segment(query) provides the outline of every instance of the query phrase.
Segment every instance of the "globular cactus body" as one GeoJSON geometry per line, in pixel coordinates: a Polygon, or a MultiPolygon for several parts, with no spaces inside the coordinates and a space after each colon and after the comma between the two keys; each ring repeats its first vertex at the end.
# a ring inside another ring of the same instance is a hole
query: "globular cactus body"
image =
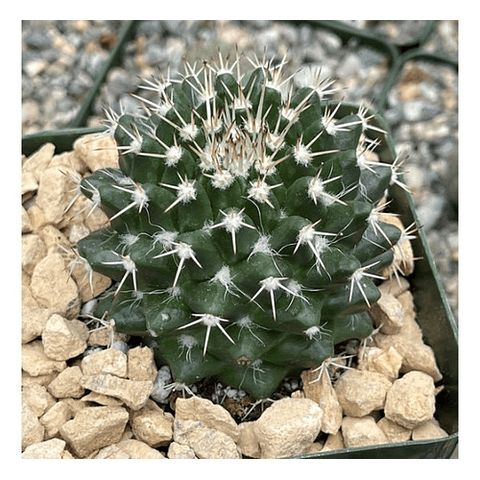
{"type": "Polygon", "coordinates": [[[213,375],[262,399],[270,395],[285,375],[318,365],[333,354],[335,344],[350,338],[368,336],[372,330],[369,309],[381,296],[375,283],[381,271],[393,260],[392,248],[400,237],[399,229],[381,221],[379,203],[392,180],[392,166],[364,160],[363,153],[375,146],[367,140],[369,125],[362,109],[340,119],[335,104],[324,101],[331,85],[314,74],[310,84],[294,90],[294,79],[283,77],[284,62],[275,67],[271,62],[252,61],[254,69],[242,76],[239,72],[239,56],[231,66],[220,57],[219,66],[205,63],[198,71],[187,64],[186,74],[177,79],[151,80],[144,87],[158,92],[158,102],[145,101],[147,116],[111,115],[111,130],[120,152],[120,169],[101,169],[82,181],[80,189],[109,215],[111,225],[79,241],[78,250],[94,270],[119,281],[107,307],[118,331],[140,336],[155,349],[157,361],[169,364],[176,382],[188,384],[213,375]]]}

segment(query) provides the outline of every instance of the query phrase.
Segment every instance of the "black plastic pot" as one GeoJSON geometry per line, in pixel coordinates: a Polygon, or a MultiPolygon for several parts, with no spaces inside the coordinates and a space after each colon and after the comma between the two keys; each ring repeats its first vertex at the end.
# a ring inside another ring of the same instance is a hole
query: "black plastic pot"
{"type": "MultiPolygon", "coordinates": [[[[420,228],[417,237],[413,242],[414,256],[419,259],[415,264],[415,271],[408,279],[411,285],[417,311],[417,320],[423,331],[425,342],[433,348],[439,368],[443,376],[441,384],[445,388],[436,396],[436,418],[449,436],[441,439],[398,443],[345,449],[294,457],[309,459],[332,458],[366,459],[407,458],[450,458],[458,443],[458,348],[457,327],[449,306],[447,299],[424,234],[420,228]]],[[[24,154],[29,155],[35,151],[45,142],[52,142],[57,148],[57,152],[71,149],[74,141],[79,137],[99,129],[77,128],[26,135],[22,139],[22,149],[24,154]]],[[[413,200],[410,194],[396,185],[392,191],[393,200],[390,209],[399,215],[406,226],[414,223],[420,227],[415,211],[413,200]]],[[[393,162],[396,157],[395,149],[390,135],[377,134],[383,142],[376,151],[383,162],[393,162]]],[[[341,116],[358,111],[358,106],[343,104],[337,113],[341,116]]],[[[389,132],[388,126],[380,116],[376,114],[376,125],[389,132]]]]}

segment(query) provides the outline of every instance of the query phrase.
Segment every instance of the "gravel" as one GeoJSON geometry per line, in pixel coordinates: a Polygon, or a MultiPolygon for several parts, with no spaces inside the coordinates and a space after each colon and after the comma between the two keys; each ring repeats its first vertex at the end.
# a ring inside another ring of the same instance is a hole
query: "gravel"
{"type": "MultiPolygon", "coordinates": [[[[103,117],[103,109],[107,104],[118,110],[120,101],[127,112],[139,108],[139,102],[128,94],[135,91],[140,79],[170,69],[174,71],[181,69],[184,57],[191,61],[217,56],[219,46],[223,52],[239,50],[279,60],[287,53],[292,72],[304,64],[320,65],[324,76],[338,79],[337,85],[349,89],[339,93],[338,97],[350,102],[379,99],[388,70],[388,58],[382,54],[350,40],[344,45],[337,34],[308,25],[265,20],[247,21],[169,21],[140,21],[134,39],[127,44],[122,62],[111,69],[96,101],[88,125],[98,125],[103,117]]],[[[406,163],[406,179],[418,209],[418,213],[440,273],[455,319],[458,314],[458,94],[458,73],[450,66],[410,60],[404,67],[398,81],[389,93],[384,114],[391,127],[398,153],[408,156],[406,163]]],[[[22,132],[26,133],[66,127],[75,116],[112,50],[126,22],[109,20],[80,21],[76,20],[31,20],[22,22],[22,132]]],[[[426,25],[426,21],[348,21],[354,27],[370,29],[398,44],[405,44],[417,38],[426,25]]],[[[458,21],[443,20],[438,22],[424,49],[443,53],[458,58],[458,21]]]]}

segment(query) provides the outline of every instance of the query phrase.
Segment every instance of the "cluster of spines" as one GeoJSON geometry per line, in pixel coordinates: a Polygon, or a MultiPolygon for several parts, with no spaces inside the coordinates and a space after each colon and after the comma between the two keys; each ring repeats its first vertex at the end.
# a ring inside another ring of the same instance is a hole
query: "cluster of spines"
{"type": "Polygon", "coordinates": [[[199,71],[187,64],[184,77],[147,81],[143,87],[158,94],[157,102],[142,98],[147,115],[142,118],[108,112],[109,132],[117,139],[121,170],[105,169],[82,181],[81,190],[110,215],[111,227],[90,236],[78,246],[93,268],[118,279],[111,313],[118,327],[134,334],[150,335],[160,347],[159,356],[167,358],[170,365],[183,358],[175,371],[181,383],[218,373],[237,384],[248,384],[247,375],[251,374],[250,388],[258,396],[265,395],[296,362],[297,353],[303,351],[304,365],[321,363],[323,355],[329,356],[334,343],[354,334],[367,335],[371,326],[363,312],[379,297],[372,280],[391,260],[391,249],[400,236],[396,228],[381,222],[377,205],[389,184],[396,180],[395,167],[365,160],[364,153],[376,147],[365,134],[371,127],[364,107],[344,119],[336,120],[339,106],[322,105],[333,84],[313,71],[313,83],[294,91],[294,76],[283,79],[284,60],[278,66],[255,59],[251,76],[241,77],[238,55],[231,66],[220,57],[219,66],[204,62],[199,71]],[[216,335],[218,340],[213,355],[220,358],[226,342],[233,345],[234,364],[244,368],[235,376],[224,361],[221,367],[208,362],[211,340],[216,335]],[[267,387],[259,386],[269,375],[273,378],[267,387]]]}

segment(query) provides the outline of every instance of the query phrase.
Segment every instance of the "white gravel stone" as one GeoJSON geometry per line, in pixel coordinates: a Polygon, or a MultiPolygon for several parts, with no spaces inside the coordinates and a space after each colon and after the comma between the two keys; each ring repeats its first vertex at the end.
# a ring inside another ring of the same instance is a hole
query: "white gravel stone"
{"type": "Polygon", "coordinates": [[[412,324],[412,329],[406,324],[398,334],[392,335],[377,334],[375,338],[375,343],[381,348],[385,350],[393,347],[402,358],[402,363],[400,371],[403,373],[411,371],[422,371],[433,377],[436,382],[442,380],[442,375],[437,366],[434,351],[430,346],[424,344],[422,340],[418,338],[417,331],[418,326],[412,324]]]}
{"type": "Polygon", "coordinates": [[[45,375],[32,376],[26,371],[22,370],[21,375],[21,385],[26,386],[36,384],[42,385],[48,387],[49,383],[53,381],[58,375],[55,371],[45,375]]]}
{"type": "MultiPolygon", "coordinates": [[[[81,158],[77,154],[74,150],[70,150],[56,154],[52,159],[49,165],[49,168],[57,168],[64,172],[64,173],[72,178],[73,173],[77,171],[80,175],[84,175],[88,171],[87,167],[81,158]]],[[[65,216],[66,220],[70,217],[65,216]]]]}
{"type": "Polygon", "coordinates": [[[31,276],[22,271],[21,276],[21,299],[22,307],[28,306],[29,307],[40,308],[38,303],[33,296],[30,289],[31,276]]]}
{"type": "Polygon", "coordinates": [[[39,75],[45,70],[47,69],[48,65],[49,65],[47,61],[43,59],[33,59],[25,64],[25,66],[23,67],[26,74],[31,77],[35,77],[39,75]]]}
{"type": "Polygon", "coordinates": [[[86,198],[82,197],[77,201],[83,202],[84,206],[86,205],[86,208],[84,212],[84,225],[92,232],[97,230],[109,224],[109,219],[107,215],[101,209],[97,208],[92,212],[90,214],[90,210],[92,206],[91,202],[89,203],[86,198]]]}
{"type": "Polygon", "coordinates": [[[378,287],[381,293],[388,293],[398,297],[409,289],[410,285],[408,280],[402,276],[397,278],[392,278],[381,283],[378,287]]]}
{"type": "Polygon", "coordinates": [[[90,231],[85,225],[81,224],[74,224],[70,226],[66,226],[65,230],[68,232],[68,240],[70,244],[75,245],[82,239],[88,235],[90,231]]]}
{"type": "Polygon", "coordinates": [[[153,399],[159,403],[164,404],[168,403],[170,396],[171,390],[165,387],[172,382],[172,378],[170,370],[168,366],[162,366],[158,371],[155,379],[153,383],[153,390],[151,396],[153,399]]]}
{"type": "Polygon", "coordinates": [[[392,268],[398,267],[403,274],[407,276],[412,274],[414,270],[415,262],[415,258],[413,250],[412,244],[409,239],[405,238],[395,245],[393,250],[394,254],[393,267],[388,268],[388,271],[392,271],[392,268]]]}
{"type": "Polygon", "coordinates": [[[402,363],[401,372],[421,371],[432,377],[436,382],[440,381],[443,377],[437,365],[434,350],[428,345],[415,343],[409,344],[404,344],[404,349],[402,353],[402,363]]]}
{"type": "Polygon", "coordinates": [[[114,444],[105,447],[101,449],[95,454],[94,453],[93,459],[102,459],[121,460],[130,459],[129,454],[118,447],[118,444],[114,444]]]}
{"type": "Polygon", "coordinates": [[[29,219],[32,231],[35,233],[40,229],[47,224],[46,218],[43,210],[39,208],[36,204],[28,206],[27,212],[29,219]]]}
{"type": "Polygon", "coordinates": [[[442,380],[442,375],[436,363],[435,355],[433,349],[424,343],[421,329],[415,319],[415,313],[412,292],[408,290],[397,296],[405,312],[405,321],[398,333],[391,335],[379,333],[375,336],[375,344],[382,349],[387,350],[393,346],[402,358],[402,364],[400,372],[405,373],[411,371],[422,371],[431,376],[436,382],[442,380]]]}
{"type": "Polygon", "coordinates": [[[412,293],[410,289],[409,289],[395,296],[402,305],[405,315],[405,320],[399,333],[399,334],[407,337],[411,339],[412,341],[423,342],[423,334],[419,325],[416,320],[416,311],[414,298],[412,293]]]}

